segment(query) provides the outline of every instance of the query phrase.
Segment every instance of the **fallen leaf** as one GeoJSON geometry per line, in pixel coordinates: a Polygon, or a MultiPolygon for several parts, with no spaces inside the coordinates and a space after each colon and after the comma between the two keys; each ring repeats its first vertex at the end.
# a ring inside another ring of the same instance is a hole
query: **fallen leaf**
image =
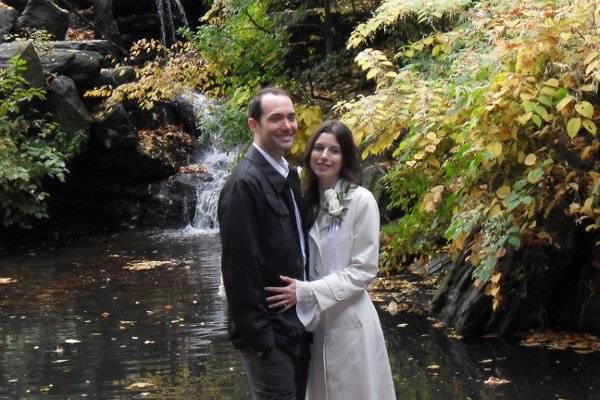
{"type": "Polygon", "coordinates": [[[158,261],[143,261],[131,262],[126,265],[124,269],[135,271],[149,270],[155,268],[169,265],[173,265],[173,261],[158,261]]]}
{"type": "Polygon", "coordinates": [[[393,301],[389,303],[387,307],[387,311],[392,315],[393,315],[397,314],[398,310],[398,304],[395,302],[393,301]]]}
{"type": "Polygon", "coordinates": [[[484,384],[489,385],[500,385],[510,383],[510,381],[508,380],[503,379],[491,376],[484,382],[484,384]]]}
{"type": "Polygon", "coordinates": [[[126,387],[126,389],[132,390],[139,389],[143,389],[155,386],[154,384],[147,382],[135,382],[126,387]]]}
{"type": "Polygon", "coordinates": [[[4,278],[0,277],[0,285],[12,284],[13,283],[17,282],[17,281],[11,278],[4,278]]]}

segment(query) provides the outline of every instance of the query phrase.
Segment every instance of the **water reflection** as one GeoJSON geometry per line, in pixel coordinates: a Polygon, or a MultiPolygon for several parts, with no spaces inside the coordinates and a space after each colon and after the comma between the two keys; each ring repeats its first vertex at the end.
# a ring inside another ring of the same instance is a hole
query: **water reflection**
{"type": "Polygon", "coordinates": [[[48,250],[0,260],[0,275],[15,278],[17,283],[0,287],[0,398],[119,398],[204,399],[243,399],[248,397],[239,356],[230,346],[226,336],[224,306],[216,295],[219,283],[219,242],[214,236],[164,236],[153,232],[118,235],[89,241],[57,250],[48,250]],[[123,269],[127,264],[147,260],[171,261],[165,266],[149,270],[135,271],[123,269]]]}
{"type": "Polygon", "coordinates": [[[425,399],[448,400],[468,399],[499,400],[569,399],[592,400],[600,399],[600,354],[579,355],[571,351],[560,352],[539,348],[523,348],[515,341],[508,341],[494,338],[451,340],[444,329],[434,329],[431,322],[421,317],[408,315],[390,316],[380,312],[385,330],[396,387],[399,399],[421,400],[425,399]],[[490,385],[483,383],[491,377],[508,380],[506,385],[490,385]],[[400,329],[397,324],[408,324],[400,329]]]}
{"type": "MultiPolygon", "coordinates": [[[[240,400],[251,399],[239,353],[231,347],[225,329],[225,305],[218,296],[220,247],[217,237],[189,231],[129,233],[81,240],[55,249],[33,250],[24,255],[5,257],[0,260],[0,276],[16,279],[17,283],[0,286],[0,399],[58,399],[106,398],[115,399],[201,399],[240,400]],[[131,262],[170,261],[153,269],[136,271],[123,268],[131,262]]],[[[444,330],[434,329],[430,321],[410,314],[389,315],[381,312],[398,399],[420,400],[507,399],[539,399],[600,400],[600,358],[598,354],[579,355],[572,353],[519,347],[517,343],[494,339],[450,340],[444,330]],[[507,385],[490,386],[483,383],[491,376],[509,380],[507,385]]]]}

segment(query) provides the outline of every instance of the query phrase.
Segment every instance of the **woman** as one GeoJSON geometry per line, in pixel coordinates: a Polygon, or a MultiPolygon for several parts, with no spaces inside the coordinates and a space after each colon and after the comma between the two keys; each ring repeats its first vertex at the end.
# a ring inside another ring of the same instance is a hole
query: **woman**
{"type": "Polygon", "coordinates": [[[358,185],[360,174],[356,148],[350,130],[340,122],[330,121],[322,123],[309,141],[303,159],[304,173],[306,177],[304,191],[307,209],[307,220],[311,225],[308,242],[310,281],[304,282],[282,277],[287,286],[282,288],[267,287],[269,308],[289,308],[295,304],[298,315],[308,331],[314,331],[307,394],[309,400],[381,400],[396,399],[392,376],[379,318],[366,289],[377,273],[379,242],[379,214],[376,202],[368,190],[358,185]]]}

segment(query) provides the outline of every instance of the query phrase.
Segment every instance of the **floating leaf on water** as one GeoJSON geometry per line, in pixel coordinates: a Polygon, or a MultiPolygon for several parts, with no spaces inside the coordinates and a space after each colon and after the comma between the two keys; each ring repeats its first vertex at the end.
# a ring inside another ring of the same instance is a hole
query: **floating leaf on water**
{"type": "Polygon", "coordinates": [[[143,389],[155,386],[155,385],[149,382],[135,382],[126,387],[126,389],[133,390],[139,389],[143,389]]]}
{"type": "Polygon", "coordinates": [[[171,266],[175,264],[171,261],[166,261],[151,260],[147,261],[136,261],[128,263],[124,268],[125,269],[135,271],[149,270],[158,267],[171,266]]]}
{"type": "Polygon", "coordinates": [[[440,366],[436,364],[433,364],[426,367],[431,370],[436,370],[440,369],[440,366]]]}
{"type": "Polygon", "coordinates": [[[398,305],[396,302],[392,301],[388,304],[387,309],[387,310],[390,314],[394,315],[397,314],[398,310],[398,305]]]}
{"type": "Polygon", "coordinates": [[[484,382],[484,384],[489,385],[500,385],[510,383],[510,381],[504,379],[491,376],[484,382]]]}

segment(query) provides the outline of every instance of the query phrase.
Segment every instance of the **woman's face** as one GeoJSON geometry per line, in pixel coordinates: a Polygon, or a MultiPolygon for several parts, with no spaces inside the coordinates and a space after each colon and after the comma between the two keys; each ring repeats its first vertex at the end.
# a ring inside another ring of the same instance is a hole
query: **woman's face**
{"type": "Polygon", "coordinates": [[[333,134],[324,132],[318,138],[315,142],[311,152],[310,161],[310,166],[312,170],[319,179],[319,186],[323,188],[329,188],[333,187],[339,178],[343,160],[341,148],[336,138],[333,134]]]}

